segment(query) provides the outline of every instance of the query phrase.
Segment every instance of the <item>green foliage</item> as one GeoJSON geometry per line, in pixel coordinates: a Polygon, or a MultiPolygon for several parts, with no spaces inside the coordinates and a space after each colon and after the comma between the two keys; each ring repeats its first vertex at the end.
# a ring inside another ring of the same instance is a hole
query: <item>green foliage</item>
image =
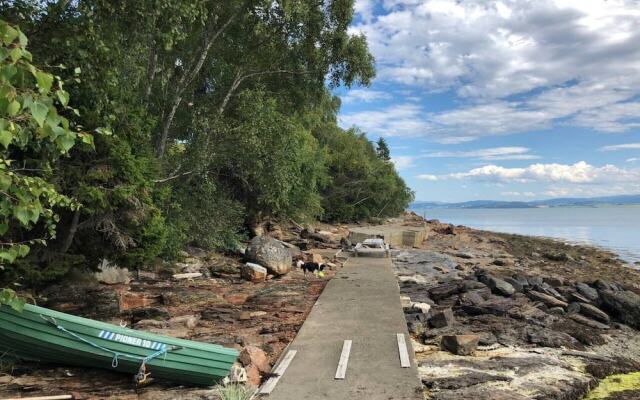
{"type": "Polygon", "coordinates": [[[5,288],[0,290],[0,308],[3,304],[8,306],[17,311],[21,311],[24,307],[25,301],[17,295],[14,290],[9,289],[5,288]]]}
{"type": "Polygon", "coordinates": [[[391,157],[390,156],[390,150],[384,138],[380,137],[377,142],[376,145],[376,152],[378,156],[378,157],[385,161],[390,161],[391,157]]]}
{"type": "Polygon", "coordinates": [[[252,398],[256,391],[254,388],[240,384],[230,384],[225,386],[219,385],[214,388],[215,393],[219,398],[221,400],[248,400],[252,398]]]}
{"type": "MultiPolygon", "coordinates": [[[[69,94],[64,88],[64,83],[60,78],[37,67],[32,62],[33,56],[26,48],[28,40],[19,28],[0,20],[0,194],[0,233],[3,239],[0,245],[0,267],[5,270],[18,259],[28,255],[33,245],[45,245],[47,240],[55,239],[57,225],[60,219],[57,209],[76,210],[81,206],[69,197],[60,193],[53,181],[54,168],[60,157],[65,156],[78,140],[93,147],[93,136],[85,132],[64,115],[71,115],[75,112],[69,105],[69,94]]],[[[4,288],[0,302],[15,306],[14,293],[4,288]]]]}
{"type": "Polygon", "coordinates": [[[376,72],[364,36],[348,33],[354,13],[353,0],[310,2],[306,0],[192,1],[188,2],[167,0],[114,2],[110,0],[64,1],[0,0],[0,17],[11,22],[2,35],[0,82],[8,82],[14,90],[0,92],[0,149],[6,162],[0,163],[0,190],[16,198],[3,197],[0,234],[7,238],[3,254],[6,261],[24,257],[0,274],[0,280],[37,284],[60,279],[73,267],[91,268],[104,258],[123,266],[143,268],[157,257],[173,257],[185,244],[223,250],[235,248],[253,225],[266,218],[356,220],[388,216],[403,210],[413,195],[396,173],[383,146],[374,147],[360,132],[340,130],[336,121],[340,101],[329,94],[330,87],[370,84],[376,72]],[[31,53],[26,51],[26,39],[16,24],[30,35],[29,49],[44,68],[30,67],[31,53]],[[86,127],[102,126],[95,137],[86,133],[86,127]]]}
{"type": "Polygon", "coordinates": [[[357,221],[394,216],[402,212],[413,199],[413,194],[403,181],[398,175],[391,163],[379,157],[372,143],[368,141],[364,133],[354,129],[344,131],[334,126],[327,126],[314,132],[320,142],[326,148],[328,172],[331,182],[322,190],[324,217],[327,221],[357,221]]]}

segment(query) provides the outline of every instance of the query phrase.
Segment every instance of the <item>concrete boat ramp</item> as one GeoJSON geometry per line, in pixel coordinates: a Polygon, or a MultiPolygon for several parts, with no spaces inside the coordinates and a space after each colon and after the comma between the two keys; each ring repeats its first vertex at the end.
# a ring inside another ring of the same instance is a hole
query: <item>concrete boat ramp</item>
{"type": "Polygon", "coordinates": [[[312,400],[316,399],[349,400],[424,400],[422,389],[400,300],[399,291],[390,258],[349,258],[344,266],[328,284],[297,335],[274,370],[281,376],[268,380],[262,388],[260,396],[276,400],[312,400]]]}

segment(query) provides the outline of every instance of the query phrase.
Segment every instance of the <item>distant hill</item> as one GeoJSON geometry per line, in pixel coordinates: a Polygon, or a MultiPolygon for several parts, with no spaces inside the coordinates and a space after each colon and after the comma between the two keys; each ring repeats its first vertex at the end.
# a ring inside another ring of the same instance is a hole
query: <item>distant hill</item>
{"type": "Polygon", "coordinates": [[[425,201],[417,201],[411,204],[410,209],[431,209],[435,208],[444,209],[478,209],[513,208],[529,208],[552,207],[592,206],[617,205],[640,205],[640,195],[623,195],[619,196],[613,196],[586,198],[558,198],[526,202],[516,201],[505,201],[483,200],[472,201],[456,203],[431,202],[425,201]]]}

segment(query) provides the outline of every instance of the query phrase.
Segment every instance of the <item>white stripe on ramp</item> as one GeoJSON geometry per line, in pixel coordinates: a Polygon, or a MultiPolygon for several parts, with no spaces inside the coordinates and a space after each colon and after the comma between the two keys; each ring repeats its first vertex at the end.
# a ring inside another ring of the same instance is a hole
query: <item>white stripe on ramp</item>
{"type": "Polygon", "coordinates": [[[352,340],[344,340],[342,351],[336,372],[335,379],[345,379],[347,366],[351,348],[352,340]]]}
{"type": "Polygon", "coordinates": [[[296,350],[290,350],[278,365],[276,369],[272,372],[276,375],[270,378],[269,378],[260,391],[260,394],[269,394],[271,393],[295,356],[297,352],[296,350]]]}
{"type": "Polygon", "coordinates": [[[401,333],[398,333],[397,336],[398,347],[400,359],[400,363],[402,368],[410,368],[411,366],[407,348],[406,344],[405,335],[401,333]]]}

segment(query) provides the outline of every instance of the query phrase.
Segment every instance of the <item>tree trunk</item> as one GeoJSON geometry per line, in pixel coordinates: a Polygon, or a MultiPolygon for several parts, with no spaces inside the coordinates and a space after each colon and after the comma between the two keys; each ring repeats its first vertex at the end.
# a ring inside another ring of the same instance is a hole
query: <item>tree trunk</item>
{"type": "Polygon", "coordinates": [[[74,212],[69,230],[62,244],[61,249],[61,253],[67,253],[73,243],[74,238],[78,228],[80,215],[81,213],[80,209],[74,210],[74,212]]]}
{"type": "Polygon", "coordinates": [[[172,98],[170,107],[170,111],[163,124],[161,133],[157,148],[157,157],[163,158],[169,136],[169,132],[177,110],[181,104],[185,90],[190,86],[197,77],[201,70],[208,56],[210,50],[213,44],[222,33],[231,23],[238,14],[233,14],[219,29],[215,30],[205,37],[198,59],[192,67],[185,71],[176,84],[175,94],[172,98]]]}

